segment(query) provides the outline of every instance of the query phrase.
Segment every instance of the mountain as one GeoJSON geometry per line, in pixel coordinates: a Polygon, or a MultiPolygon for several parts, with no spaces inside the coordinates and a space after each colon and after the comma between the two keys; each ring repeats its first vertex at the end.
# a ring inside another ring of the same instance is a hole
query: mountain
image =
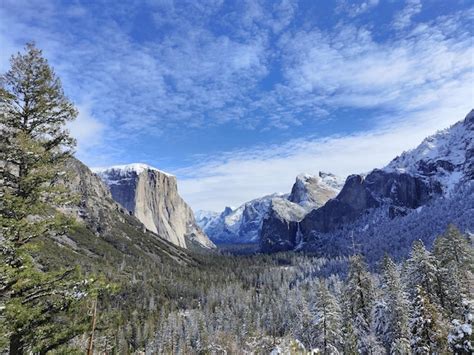
{"type": "Polygon", "coordinates": [[[130,164],[128,165],[114,166],[106,168],[97,168],[92,170],[109,186],[113,198],[136,217],[148,230],[161,236],[172,243],[183,248],[188,248],[192,246],[200,246],[208,249],[216,247],[197,225],[191,209],[178,194],[177,181],[176,177],[144,164],[130,164]]]}
{"type": "Polygon", "coordinates": [[[233,211],[229,206],[220,214],[214,212],[200,211],[196,212],[196,218],[199,225],[214,242],[234,244],[243,243],[260,243],[262,234],[263,223],[267,223],[266,232],[272,233],[278,230],[283,231],[280,227],[268,225],[274,216],[275,223],[279,226],[287,216],[292,216],[289,220],[285,220],[284,225],[294,223],[294,216],[302,217],[312,209],[322,206],[328,199],[334,197],[342,185],[342,180],[333,174],[321,172],[317,175],[302,174],[297,177],[290,194],[274,194],[255,199],[245,203],[233,211]]]}
{"type": "Polygon", "coordinates": [[[285,199],[281,198],[275,198],[271,200],[268,212],[263,221],[260,236],[261,236],[260,245],[261,249],[265,251],[273,251],[271,252],[290,250],[298,246],[301,241],[301,234],[299,231],[299,222],[305,215],[307,211],[304,207],[285,199]]]}
{"type": "Polygon", "coordinates": [[[262,251],[271,252],[290,250],[298,247],[302,241],[299,223],[305,216],[309,212],[322,206],[330,199],[336,196],[342,187],[342,180],[338,177],[329,173],[319,172],[318,175],[301,174],[297,176],[291,192],[287,200],[283,199],[273,199],[269,207],[268,212],[263,220],[260,235],[260,246],[262,251]]]}
{"type": "MultiPolygon", "coordinates": [[[[367,250],[368,236],[372,236],[370,243],[371,252],[381,253],[390,246],[403,252],[411,242],[414,234],[421,237],[427,244],[431,243],[435,234],[442,232],[449,223],[455,223],[464,230],[474,230],[474,203],[473,192],[474,164],[474,111],[471,111],[464,120],[426,139],[416,148],[406,152],[394,159],[383,169],[375,169],[367,175],[352,175],[348,177],[340,193],[323,206],[308,213],[299,224],[303,248],[317,251],[324,255],[347,254],[357,243],[367,250]],[[386,239],[377,241],[382,236],[386,239]],[[415,228],[418,233],[412,233],[415,228]]],[[[262,251],[273,251],[270,247],[262,251]]],[[[290,244],[287,250],[295,246],[290,244]]]]}
{"type": "Polygon", "coordinates": [[[224,211],[220,214],[213,212],[206,212],[200,211],[197,215],[197,222],[214,243],[218,244],[227,243],[233,244],[252,243],[257,243],[259,239],[259,235],[263,219],[268,210],[272,198],[284,196],[281,194],[272,194],[246,202],[235,210],[227,206],[224,211]]]}
{"type": "Polygon", "coordinates": [[[343,180],[336,176],[330,173],[319,172],[319,174],[317,175],[302,174],[297,176],[288,199],[289,201],[299,205],[309,211],[315,208],[321,207],[325,202],[336,195],[340,190],[343,184],[343,180]]]}
{"type": "Polygon", "coordinates": [[[49,251],[48,263],[57,257],[59,266],[65,263],[76,264],[82,264],[88,270],[92,264],[106,262],[117,267],[125,262],[132,264],[145,263],[153,264],[159,262],[179,263],[184,265],[195,264],[192,257],[184,250],[169,242],[157,234],[145,229],[142,223],[114,200],[106,184],[86,166],[76,159],[72,158],[67,163],[67,178],[61,183],[79,199],[77,203],[67,208],[63,208],[63,212],[75,218],[76,222],[74,227],[69,233],[55,237],[53,244],[50,239],[45,238],[45,243],[49,243],[48,247],[43,249],[49,251]]]}

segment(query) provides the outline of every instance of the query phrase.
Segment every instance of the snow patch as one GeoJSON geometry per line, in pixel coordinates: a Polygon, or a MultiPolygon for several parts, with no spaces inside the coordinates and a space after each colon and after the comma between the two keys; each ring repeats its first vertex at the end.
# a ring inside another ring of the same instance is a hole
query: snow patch
{"type": "Polygon", "coordinates": [[[102,167],[90,168],[95,173],[101,175],[106,174],[112,172],[117,173],[122,176],[125,176],[132,172],[136,173],[138,175],[145,171],[152,170],[173,178],[174,175],[168,173],[146,164],[142,163],[131,163],[133,164],[120,165],[116,165],[108,167],[102,167]]]}

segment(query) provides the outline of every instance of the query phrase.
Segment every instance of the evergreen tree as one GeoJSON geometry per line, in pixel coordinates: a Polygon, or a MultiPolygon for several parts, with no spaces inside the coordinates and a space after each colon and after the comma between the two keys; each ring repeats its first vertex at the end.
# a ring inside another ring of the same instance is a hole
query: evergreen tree
{"type": "Polygon", "coordinates": [[[350,262],[349,274],[347,279],[344,297],[350,313],[350,317],[353,324],[353,328],[358,340],[358,348],[360,352],[367,353],[368,350],[365,341],[368,340],[371,332],[371,316],[374,299],[374,291],[372,277],[368,271],[362,256],[356,255],[351,257],[350,262]]]}
{"type": "Polygon", "coordinates": [[[341,325],[341,312],[340,307],[336,299],[327,288],[324,280],[320,280],[317,285],[314,302],[315,324],[315,329],[317,336],[317,345],[321,350],[323,354],[338,354],[342,342],[341,325]]]}
{"type": "Polygon", "coordinates": [[[438,262],[439,268],[438,291],[445,303],[444,307],[448,317],[461,317],[463,310],[462,301],[470,292],[469,287],[474,281],[472,273],[474,266],[474,257],[473,250],[468,241],[454,226],[450,225],[445,233],[437,238],[435,242],[434,255],[438,262]]]}
{"type": "Polygon", "coordinates": [[[414,297],[418,287],[422,288],[429,298],[430,302],[440,304],[442,307],[443,303],[439,298],[438,288],[437,286],[439,277],[437,263],[434,257],[425,247],[422,240],[414,241],[410,257],[407,262],[407,281],[409,290],[411,290],[411,296],[414,297]]]}
{"type": "Polygon", "coordinates": [[[445,347],[444,340],[445,329],[443,329],[443,325],[440,318],[440,315],[435,305],[430,302],[429,298],[422,287],[417,287],[413,307],[413,313],[411,319],[411,346],[413,354],[425,354],[442,353],[445,347]]]}
{"type": "Polygon", "coordinates": [[[297,306],[297,313],[295,321],[293,325],[292,332],[294,337],[298,340],[302,342],[306,348],[313,349],[317,344],[317,333],[315,323],[315,318],[308,301],[302,296],[297,306]]]}
{"type": "Polygon", "coordinates": [[[474,340],[474,336],[472,330],[472,325],[474,317],[472,310],[472,303],[464,299],[463,304],[463,322],[456,319],[452,320],[452,326],[449,333],[448,337],[448,341],[449,347],[452,352],[456,354],[470,355],[474,352],[474,348],[473,344],[474,340]]]}
{"type": "Polygon", "coordinates": [[[387,315],[386,326],[382,335],[383,341],[387,350],[393,353],[403,353],[403,345],[409,344],[409,306],[408,295],[405,293],[400,273],[397,266],[390,257],[386,256],[383,263],[382,286],[382,295],[386,308],[387,315]]]}
{"type": "Polygon", "coordinates": [[[66,122],[75,119],[77,113],[72,103],[65,97],[59,80],[34,44],[28,44],[24,54],[19,53],[11,58],[11,69],[0,77],[0,184],[0,226],[2,233],[0,240],[0,303],[3,341],[9,341],[10,353],[21,354],[27,351],[45,352],[66,343],[73,336],[84,331],[84,324],[78,321],[78,310],[89,286],[81,280],[78,270],[72,269],[47,272],[38,268],[31,257],[32,243],[39,237],[47,237],[67,233],[71,222],[51,206],[62,205],[72,197],[55,185],[59,178],[64,178],[63,163],[71,156],[74,143],[64,126],[66,122]]]}

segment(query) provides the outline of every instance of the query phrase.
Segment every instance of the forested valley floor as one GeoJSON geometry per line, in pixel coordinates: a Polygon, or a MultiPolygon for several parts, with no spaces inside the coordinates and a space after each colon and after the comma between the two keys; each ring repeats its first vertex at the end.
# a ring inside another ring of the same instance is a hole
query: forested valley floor
{"type": "Polygon", "coordinates": [[[129,270],[132,282],[111,298],[104,298],[100,306],[102,314],[100,318],[105,330],[97,334],[95,347],[99,352],[144,351],[148,353],[237,353],[248,352],[269,353],[273,351],[302,353],[315,349],[326,354],[372,354],[447,353],[455,351],[460,354],[469,353],[472,339],[472,276],[473,266],[472,249],[466,236],[461,235],[455,228],[451,228],[437,239],[433,252],[427,251],[421,242],[415,242],[409,258],[398,265],[388,257],[368,267],[361,255],[332,260],[296,253],[244,256],[218,255],[197,255],[197,266],[145,268],[137,272],[123,264],[123,270],[129,270]],[[119,311],[121,322],[107,330],[108,315],[119,311]]]}

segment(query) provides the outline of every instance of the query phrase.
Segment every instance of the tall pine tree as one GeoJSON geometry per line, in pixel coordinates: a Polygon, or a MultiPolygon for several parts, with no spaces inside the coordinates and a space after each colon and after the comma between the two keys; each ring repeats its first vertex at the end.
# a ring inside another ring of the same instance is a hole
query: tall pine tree
{"type": "Polygon", "coordinates": [[[409,349],[409,303],[408,296],[405,292],[400,273],[397,266],[389,256],[385,256],[383,264],[382,285],[382,296],[386,305],[387,315],[387,326],[383,335],[383,340],[387,350],[397,354],[408,353],[409,349]]]}
{"type": "Polygon", "coordinates": [[[320,280],[318,283],[313,304],[314,304],[313,308],[315,317],[315,329],[317,337],[317,345],[321,350],[322,354],[337,354],[341,348],[342,342],[341,317],[341,310],[337,300],[328,289],[324,280],[320,280]]]}
{"type": "Polygon", "coordinates": [[[40,270],[31,257],[32,242],[39,237],[49,237],[68,232],[70,221],[53,207],[66,203],[71,197],[55,183],[64,176],[63,163],[71,156],[74,142],[65,128],[65,123],[76,118],[77,112],[73,105],[64,95],[60,81],[43,57],[41,51],[29,43],[24,54],[19,53],[11,58],[11,68],[0,79],[0,197],[0,226],[2,233],[0,237],[0,294],[3,343],[8,342],[11,355],[32,351],[44,353],[65,343],[76,334],[84,331],[84,323],[72,320],[73,315],[85,297],[88,283],[81,280],[78,270],[74,269],[50,271],[40,270]]]}
{"type": "Polygon", "coordinates": [[[344,302],[347,306],[352,324],[352,328],[357,338],[358,348],[359,352],[367,354],[369,345],[366,341],[370,339],[372,318],[372,309],[374,302],[374,289],[372,277],[368,270],[366,265],[361,255],[353,255],[350,260],[350,266],[344,294],[344,302]]]}

